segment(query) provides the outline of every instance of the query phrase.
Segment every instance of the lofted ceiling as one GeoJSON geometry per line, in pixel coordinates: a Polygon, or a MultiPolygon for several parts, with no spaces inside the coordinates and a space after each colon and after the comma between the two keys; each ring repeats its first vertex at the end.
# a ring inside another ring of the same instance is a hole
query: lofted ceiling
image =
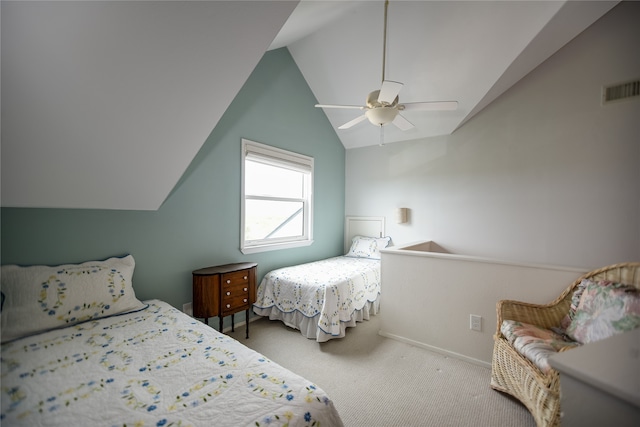
{"type": "MultiPolygon", "coordinates": [[[[160,207],[267,49],[287,46],[319,103],[359,105],[381,84],[383,9],[382,1],[293,0],[159,2],[155,1],[1,2],[2,86],[1,206],[155,210],[160,207]]],[[[457,111],[403,113],[416,127],[402,132],[390,125],[383,128],[386,143],[450,134],[619,2],[615,1],[391,1],[389,7],[386,79],[403,82],[400,102],[455,100],[460,103],[457,111]]],[[[365,121],[345,131],[336,128],[362,113],[357,110],[325,110],[327,116],[346,149],[379,144],[381,130],[365,121]]]]}
{"type": "MultiPolygon", "coordinates": [[[[618,2],[572,1],[392,1],[388,5],[387,48],[385,78],[405,84],[399,95],[400,102],[459,101],[457,111],[406,111],[401,114],[416,126],[403,132],[392,125],[384,125],[384,143],[450,134],[488,104],[612,8],[618,2]]],[[[273,46],[286,45],[320,104],[363,105],[369,92],[380,88],[382,76],[384,1],[340,2],[316,2],[303,0],[283,28],[273,46]],[[317,16],[323,20],[324,25],[319,28],[300,24],[317,16]]],[[[364,113],[358,110],[324,109],[346,149],[380,144],[380,129],[366,120],[344,131],[337,127],[364,113]]]]}
{"type": "Polygon", "coordinates": [[[2,206],[27,207],[157,210],[170,193],[249,76],[297,4],[291,1],[6,1],[2,0],[1,6],[2,80],[2,206]]]}

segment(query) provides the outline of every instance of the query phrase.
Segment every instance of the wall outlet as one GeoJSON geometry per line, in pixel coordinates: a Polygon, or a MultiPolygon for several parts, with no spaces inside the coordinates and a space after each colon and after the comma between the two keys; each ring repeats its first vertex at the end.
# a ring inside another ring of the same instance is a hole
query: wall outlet
{"type": "Polygon", "coordinates": [[[470,329],[476,331],[481,331],[482,329],[482,317],[478,315],[476,315],[470,314],[470,329]]]}
{"type": "Polygon", "coordinates": [[[193,311],[192,302],[188,302],[188,303],[183,304],[183,309],[182,309],[184,313],[192,317],[193,317],[193,311]]]}

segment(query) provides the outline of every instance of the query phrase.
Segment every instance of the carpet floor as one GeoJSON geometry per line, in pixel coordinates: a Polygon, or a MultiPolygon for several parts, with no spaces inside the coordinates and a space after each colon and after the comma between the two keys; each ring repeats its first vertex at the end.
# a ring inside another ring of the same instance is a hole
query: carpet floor
{"type": "Polygon", "coordinates": [[[244,324],[229,334],[239,341],[283,366],[315,383],[329,395],[341,416],[346,427],[370,426],[375,427],[400,426],[408,427],[439,426],[487,426],[536,427],[533,418],[520,402],[490,388],[490,369],[472,363],[380,336],[380,316],[372,316],[371,320],[359,323],[357,327],[348,329],[346,337],[321,343],[306,339],[296,330],[286,327],[283,323],[262,318],[250,323],[250,339],[245,339],[244,324]]]}

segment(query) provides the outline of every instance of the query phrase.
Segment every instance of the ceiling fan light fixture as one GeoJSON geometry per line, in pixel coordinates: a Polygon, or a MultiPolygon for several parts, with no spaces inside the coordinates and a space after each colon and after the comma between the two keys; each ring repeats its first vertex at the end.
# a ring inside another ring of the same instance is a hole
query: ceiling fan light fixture
{"type": "Polygon", "coordinates": [[[400,104],[398,95],[403,86],[403,83],[385,79],[387,36],[388,6],[390,0],[385,0],[384,6],[382,69],[382,83],[380,89],[369,93],[364,106],[320,104],[315,105],[320,108],[344,108],[365,110],[365,113],[337,128],[341,130],[350,128],[367,119],[375,126],[380,126],[381,146],[383,142],[383,126],[392,123],[400,130],[405,131],[414,128],[413,124],[399,113],[406,110],[423,110],[427,111],[442,110],[455,110],[457,106],[457,101],[433,102],[419,102],[400,104]]]}
{"type": "Polygon", "coordinates": [[[393,122],[398,113],[398,108],[383,106],[369,109],[365,112],[365,115],[369,121],[373,124],[377,126],[385,125],[389,123],[393,122]]]}

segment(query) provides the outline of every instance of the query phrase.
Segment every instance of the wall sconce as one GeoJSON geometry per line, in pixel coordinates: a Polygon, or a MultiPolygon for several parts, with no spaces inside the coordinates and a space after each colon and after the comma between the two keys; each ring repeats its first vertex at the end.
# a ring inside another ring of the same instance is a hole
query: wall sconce
{"type": "Polygon", "coordinates": [[[399,224],[407,223],[408,221],[408,208],[396,208],[396,222],[399,224]]]}

